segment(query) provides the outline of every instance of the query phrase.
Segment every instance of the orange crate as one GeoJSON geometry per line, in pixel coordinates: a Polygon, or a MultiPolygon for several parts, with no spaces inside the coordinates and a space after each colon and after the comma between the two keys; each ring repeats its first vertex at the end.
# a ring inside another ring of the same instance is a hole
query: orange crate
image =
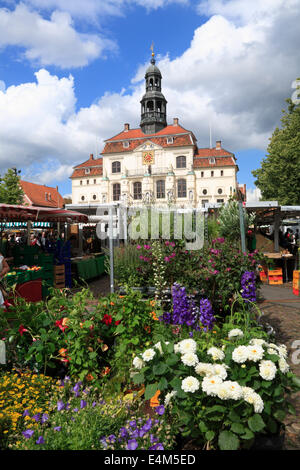
{"type": "Polygon", "coordinates": [[[269,274],[269,284],[272,285],[278,285],[283,284],[283,276],[270,276],[269,274]]]}
{"type": "Polygon", "coordinates": [[[282,276],[283,272],[282,274],[282,268],[276,268],[278,269],[270,270],[268,272],[269,276],[282,276]]]}
{"type": "Polygon", "coordinates": [[[293,279],[292,286],[293,284],[293,288],[298,289],[300,288],[300,279],[293,279]]]}
{"type": "Polygon", "coordinates": [[[263,282],[267,282],[268,278],[266,274],[264,272],[260,272],[260,280],[263,282]]]}
{"type": "Polygon", "coordinates": [[[299,296],[300,290],[300,289],[297,289],[293,288],[293,294],[297,296],[299,296]]]}
{"type": "Polygon", "coordinates": [[[300,270],[294,270],[293,273],[293,280],[298,279],[300,279],[300,270]]]}

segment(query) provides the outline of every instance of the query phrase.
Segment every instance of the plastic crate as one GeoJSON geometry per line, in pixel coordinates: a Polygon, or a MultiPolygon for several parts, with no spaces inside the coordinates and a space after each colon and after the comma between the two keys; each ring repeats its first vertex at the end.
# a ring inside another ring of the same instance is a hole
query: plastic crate
{"type": "Polygon", "coordinates": [[[293,288],[293,294],[297,296],[299,296],[300,290],[300,289],[293,288]]]}
{"type": "Polygon", "coordinates": [[[268,272],[269,277],[270,276],[282,276],[283,272],[282,274],[282,268],[278,268],[270,270],[268,272]]]}
{"type": "Polygon", "coordinates": [[[269,274],[269,284],[272,285],[278,285],[283,284],[283,276],[275,275],[277,276],[270,276],[269,274]]]}

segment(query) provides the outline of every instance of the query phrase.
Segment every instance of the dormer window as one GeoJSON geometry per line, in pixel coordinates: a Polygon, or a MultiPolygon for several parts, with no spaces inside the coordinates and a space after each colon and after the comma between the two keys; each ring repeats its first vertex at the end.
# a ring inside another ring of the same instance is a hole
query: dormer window
{"type": "Polygon", "coordinates": [[[167,137],[167,144],[173,144],[174,140],[173,137],[167,137]]]}
{"type": "Polygon", "coordinates": [[[85,170],[85,174],[90,174],[90,168],[86,168],[85,170]]]}
{"type": "Polygon", "coordinates": [[[211,164],[215,164],[216,162],[215,163],[215,158],[214,157],[210,157],[209,159],[209,163],[211,164]]]}
{"type": "Polygon", "coordinates": [[[123,144],[123,148],[129,148],[129,141],[124,141],[123,144]]]}

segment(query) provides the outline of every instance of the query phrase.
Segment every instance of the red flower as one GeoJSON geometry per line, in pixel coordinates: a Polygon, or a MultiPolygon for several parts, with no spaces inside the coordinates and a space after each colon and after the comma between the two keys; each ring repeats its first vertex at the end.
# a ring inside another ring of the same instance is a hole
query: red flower
{"type": "Polygon", "coordinates": [[[115,321],[115,325],[118,325],[122,322],[119,320],[117,321],[115,321]]]}
{"type": "Polygon", "coordinates": [[[107,314],[105,314],[102,320],[102,323],[103,321],[106,325],[110,325],[112,322],[112,316],[107,314]]]}
{"type": "Polygon", "coordinates": [[[56,321],[55,324],[55,326],[58,326],[61,330],[63,333],[67,327],[68,327],[66,323],[66,318],[61,318],[61,319],[56,321]]]}
{"type": "Polygon", "coordinates": [[[24,332],[28,332],[28,330],[21,324],[18,331],[19,331],[19,332],[22,337],[24,332]]]}

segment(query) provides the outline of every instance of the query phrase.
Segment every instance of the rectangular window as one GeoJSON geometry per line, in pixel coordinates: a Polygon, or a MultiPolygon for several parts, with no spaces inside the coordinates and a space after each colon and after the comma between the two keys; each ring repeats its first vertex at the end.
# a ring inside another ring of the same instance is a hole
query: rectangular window
{"type": "Polygon", "coordinates": [[[214,171],[211,171],[211,177],[215,176],[214,175],[214,171]]]}
{"type": "Polygon", "coordinates": [[[224,174],[224,171],[222,169],[220,172],[221,176],[225,175],[224,174]]]}
{"type": "Polygon", "coordinates": [[[158,180],[156,184],[156,195],[157,199],[164,199],[165,197],[165,181],[163,180],[158,180]]]}
{"type": "Polygon", "coordinates": [[[120,199],[120,185],[121,184],[117,183],[113,185],[113,201],[119,201],[120,199]]]}
{"type": "Polygon", "coordinates": [[[141,200],[142,198],[142,183],[140,182],[135,182],[133,185],[133,195],[135,200],[141,200]]]}
{"type": "Polygon", "coordinates": [[[179,179],[177,183],[177,197],[179,198],[183,198],[187,197],[186,180],[184,179],[179,179]]]}
{"type": "Polygon", "coordinates": [[[224,201],[224,199],[217,199],[217,203],[223,203],[224,201]]]}
{"type": "Polygon", "coordinates": [[[204,177],[204,171],[201,171],[201,177],[204,177]]]}
{"type": "Polygon", "coordinates": [[[202,207],[204,207],[206,206],[204,205],[209,203],[209,200],[204,200],[203,198],[202,203],[202,207]]]}

